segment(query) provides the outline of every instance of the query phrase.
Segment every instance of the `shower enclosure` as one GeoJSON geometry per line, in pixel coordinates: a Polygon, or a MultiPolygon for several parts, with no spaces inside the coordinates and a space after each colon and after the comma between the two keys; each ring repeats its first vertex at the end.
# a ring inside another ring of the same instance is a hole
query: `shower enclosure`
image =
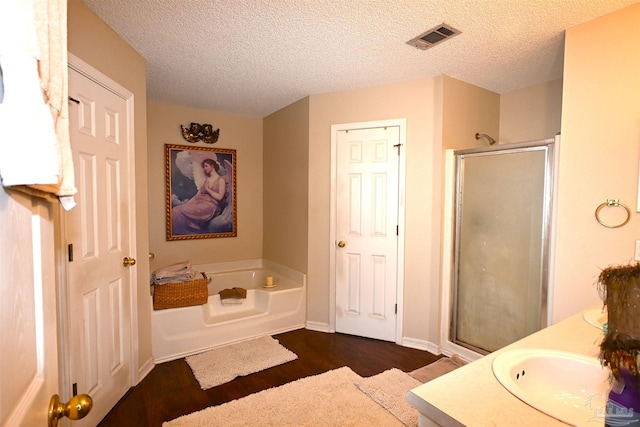
{"type": "Polygon", "coordinates": [[[553,171],[553,139],[455,151],[455,181],[453,247],[450,306],[449,341],[479,354],[487,354],[545,327],[547,320],[548,263],[553,171]]]}

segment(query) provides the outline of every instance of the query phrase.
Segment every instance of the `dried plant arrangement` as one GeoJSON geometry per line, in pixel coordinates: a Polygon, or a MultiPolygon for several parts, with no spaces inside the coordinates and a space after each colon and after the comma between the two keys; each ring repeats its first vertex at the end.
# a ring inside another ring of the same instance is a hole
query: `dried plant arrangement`
{"type": "Polygon", "coordinates": [[[622,384],[631,382],[636,388],[640,383],[640,378],[638,374],[638,367],[640,355],[640,263],[610,267],[602,271],[598,279],[598,288],[608,312],[607,332],[600,346],[600,358],[604,366],[609,367],[615,380],[622,384]]]}

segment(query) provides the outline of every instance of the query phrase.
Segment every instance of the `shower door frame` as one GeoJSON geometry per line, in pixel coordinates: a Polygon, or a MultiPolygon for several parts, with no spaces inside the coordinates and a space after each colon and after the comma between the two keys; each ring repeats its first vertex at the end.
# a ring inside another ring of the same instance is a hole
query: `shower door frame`
{"type": "Polygon", "coordinates": [[[463,169],[460,165],[461,161],[465,156],[474,155],[484,156],[499,153],[517,153],[541,150],[545,152],[543,201],[543,213],[541,227],[542,238],[541,243],[541,264],[540,329],[548,326],[550,283],[550,264],[552,217],[554,190],[555,172],[556,139],[546,139],[519,143],[515,143],[454,151],[453,156],[455,171],[455,176],[452,189],[454,193],[453,198],[454,221],[452,229],[451,278],[448,313],[448,321],[447,342],[479,355],[485,355],[491,352],[456,339],[457,324],[459,265],[461,231],[462,201],[460,195],[462,191],[460,187],[463,169]]]}

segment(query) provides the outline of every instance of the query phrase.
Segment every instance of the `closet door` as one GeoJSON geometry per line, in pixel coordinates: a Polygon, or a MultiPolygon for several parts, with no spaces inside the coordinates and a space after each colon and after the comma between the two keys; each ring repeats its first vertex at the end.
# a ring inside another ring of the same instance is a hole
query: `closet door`
{"type": "Polygon", "coordinates": [[[70,384],[80,393],[90,394],[94,401],[93,409],[87,417],[74,423],[77,427],[94,426],[107,414],[132,385],[132,367],[134,286],[136,273],[134,244],[135,236],[132,226],[134,202],[133,146],[130,101],[127,96],[97,82],[86,70],[69,69],[69,95],[75,100],[70,107],[70,135],[73,154],[77,192],[76,197],[77,206],[65,215],[65,233],[70,255],[67,265],[68,279],[67,283],[69,347],[68,375],[70,384]]]}

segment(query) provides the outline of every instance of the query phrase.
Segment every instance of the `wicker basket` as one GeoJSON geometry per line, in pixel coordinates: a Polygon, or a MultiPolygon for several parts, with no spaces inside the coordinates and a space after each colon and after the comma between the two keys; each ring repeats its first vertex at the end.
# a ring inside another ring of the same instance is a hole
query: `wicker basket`
{"type": "Polygon", "coordinates": [[[208,295],[208,289],[207,284],[208,280],[205,274],[201,273],[203,278],[189,281],[168,283],[160,285],[153,285],[153,309],[156,310],[200,305],[207,303],[208,295]]]}

